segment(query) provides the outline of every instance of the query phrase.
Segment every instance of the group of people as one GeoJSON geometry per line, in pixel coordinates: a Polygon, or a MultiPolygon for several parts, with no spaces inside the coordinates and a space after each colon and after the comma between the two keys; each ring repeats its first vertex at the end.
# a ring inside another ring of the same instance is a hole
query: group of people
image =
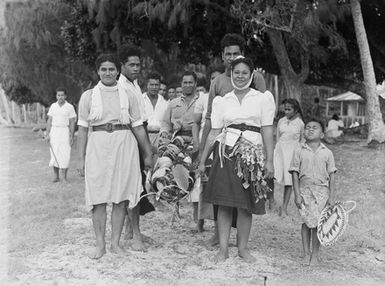
{"type": "MultiPolygon", "coordinates": [[[[153,167],[159,141],[180,136],[192,144],[195,155],[196,177],[209,177],[201,194],[193,200],[198,229],[203,230],[203,220],[197,213],[199,204],[207,204],[212,206],[215,229],[213,237],[209,240],[208,245],[219,245],[219,251],[213,260],[220,262],[228,258],[229,238],[231,227],[237,227],[237,239],[238,255],[248,263],[256,260],[247,248],[252,222],[252,214],[265,215],[265,199],[272,200],[273,178],[285,186],[282,214],[286,214],[291,192],[294,188],[295,203],[299,210],[307,209],[306,217],[316,218],[325,205],[334,201],[334,174],[336,170],[332,153],[321,141],[324,135],[324,128],[321,121],[313,119],[305,124],[302,119],[300,106],[296,100],[290,99],[285,104],[285,117],[278,122],[276,147],[274,148],[274,132],[275,104],[273,95],[266,88],[263,75],[255,69],[253,62],[243,55],[245,40],[238,34],[226,34],[220,43],[224,68],[214,68],[210,75],[211,84],[208,94],[197,92],[197,75],[193,72],[187,71],[183,73],[181,81],[182,95],[168,101],[159,91],[161,83],[159,74],[152,73],[147,76],[147,93],[142,93],[138,83],[141,65],[139,48],[131,45],[122,45],[116,54],[101,54],[96,61],[96,69],[100,80],[95,87],[83,93],[79,102],[78,117],[78,149],[81,161],[80,172],[85,175],[85,195],[86,203],[92,213],[92,218],[96,240],[96,247],[90,257],[96,259],[102,257],[106,251],[105,233],[106,229],[106,204],[112,203],[111,225],[112,223],[110,252],[124,253],[120,240],[125,220],[127,216],[126,231],[132,231],[132,249],[146,251],[146,237],[139,231],[140,216],[154,209],[152,205],[141,197],[146,191],[143,186],[147,171],[153,167]],[[207,168],[209,159],[211,167],[207,168]]],[[[310,264],[317,263],[319,246],[314,225],[306,224],[310,220],[304,218],[302,233],[304,255],[309,257],[310,264]]],[[[73,139],[72,119],[65,123],[69,137],[73,139]]]]}

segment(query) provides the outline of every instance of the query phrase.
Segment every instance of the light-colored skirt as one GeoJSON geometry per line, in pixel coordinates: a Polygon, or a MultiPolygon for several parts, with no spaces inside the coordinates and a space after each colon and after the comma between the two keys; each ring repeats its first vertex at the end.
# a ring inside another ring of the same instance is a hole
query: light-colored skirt
{"type": "Polygon", "coordinates": [[[68,168],[69,165],[71,149],[69,135],[69,127],[67,126],[60,127],[52,126],[49,136],[50,136],[50,146],[51,144],[50,152],[51,156],[49,164],[49,167],[54,167],[64,169],[68,168]]]}
{"type": "Polygon", "coordinates": [[[290,166],[294,151],[295,148],[299,145],[299,141],[289,141],[281,142],[283,141],[278,141],[275,148],[274,153],[274,172],[275,170],[274,177],[279,185],[292,186],[292,179],[291,175],[288,171],[290,166]]]}
{"type": "Polygon", "coordinates": [[[324,186],[318,186],[312,185],[310,186],[306,186],[300,187],[300,194],[304,202],[304,203],[299,210],[300,215],[303,221],[309,228],[313,228],[317,227],[320,216],[322,211],[326,205],[327,201],[329,197],[329,191],[328,187],[324,186]]]}
{"type": "Polygon", "coordinates": [[[110,203],[119,203],[123,201],[129,201],[129,208],[135,207],[139,201],[140,195],[143,191],[140,167],[138,145],[136,140],[131,130],[122,130],[110,133],[102,131],[91,132],[88,141],[86,153],[85,168],[85,196],[86,204],[91,210],[95,204],[110,203]]]}

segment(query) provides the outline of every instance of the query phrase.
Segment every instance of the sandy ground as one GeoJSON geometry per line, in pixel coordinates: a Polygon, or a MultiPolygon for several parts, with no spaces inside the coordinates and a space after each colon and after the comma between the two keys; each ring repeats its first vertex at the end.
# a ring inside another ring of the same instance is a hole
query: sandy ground
{"type": "MultiPolygon", "coordinates": [[[[339,171],[337,176],[338,198],[342,200],[355,199],[359,205],[350,215],[347,230],[335,246],[322,249],[323,263],[318,267],[309,267],[302,264],[298,256],[301,247],[300,224],[293,202],[290,206],[290,217],[280,218],[275,209],[262,216],[254,216],[249,246],[257,261],[253,264],[244,263],[237,255],[237,249],[231,246],[229,259],[224,263],[216,265],[212,261],[216,248],[207,249],[201,244],[213,233],[213,222],[206,222],[204,233],[195,233],[192,218],[192,207],[185,202],[181,207],[182,219],[171,227],[170,220],[171,213],[165,208],[146,215],[141,221],[142,232],[154,240],[146,254],[130,250],[130,241],[122,241],[128,254],[119,256],[108,253],[98,261],[90,260],[87,255],[94,245],[94,237],[90,215],[84,210],[83,181],[76,172],[77,157],[74,151],[69,173],[70,184],[52,184],[52,171],[48,167],[49,152],[47,144],[35,133],[28,129],[18,129],[0,128],[0,179],[0,225],[3,230],[0,234],[0,285],[239,285],[385,285],[385,151],[366,148],[364,142],[360,141],[330,146],[334,153],[339,171]]],[[[276,188],[276,201],[281,202],[282,189],[276,188]]],[[[232,230],[231,242],[235,242],[236,231],[232,230]]],[[[108,222],[107,237],[109,242],[110,227],[108,222]]]]}

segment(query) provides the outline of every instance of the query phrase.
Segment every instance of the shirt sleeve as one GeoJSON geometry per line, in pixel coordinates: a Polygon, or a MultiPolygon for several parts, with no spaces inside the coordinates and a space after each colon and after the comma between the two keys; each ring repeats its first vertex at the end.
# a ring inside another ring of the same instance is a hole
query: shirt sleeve
{"type": "Polygon", "coordinates": [[[211,123],[213,129],[219,128],[223,128],[224,127],[223,106],[223,98],[219,96],[218,96],[216,97],[215,97],[212,103],[211,123]]]}
{"type": "Polygon", "coordinates": [[[335,165],[335,162],[333,154],[330,150],[328,153],[327,164],[327,168],[328,174],[334,173],[338,170],[337,169],[335,165]]]}
{"type": "Polygon", "coordinates": [[[204,99],[202,95],[200,95],[195,104],[194,111],[194,113],[197,113],[202,114],[204,110],[204,103],[203,101],[204,99]]]}
{"type": "Polygon", "coordinates": [[[47,116],[51,116],[52,118],[54,111],[53,113],[54,106],[53,108],[53,104],[52,104],[49,109],[49,110],[47,114],[47,116]]]}
{"type": "Polygon", "coordinates": [[[211,120],[211,116],[212,108],[213,101],[216,96],[216,84],[217,80],[215,79],[214,79],[211,84],[210,86],[208,100],[207,109],[206,118],[207,120],[211,120]]]}
{"type": "Polygon", "coordinates": [[[300,156],[302,147],[299,147],[294,150],[293,156],[291,160],[290,166],[288,170],[289,173],[295,172],[299,173],[300,171],[300,156]]]}
{"type": "Polygon", "coordinates": [[[128,94],[129,110],[129,113],[131,121],[131,125],[132,127],[136,127],[141,125],[143,124],[143,120],[141,118],[141,111],[139,105],[139,103],[137,97],[130,93],[126,93],[128,94]]]}
{"type": "Polygon", "coordinates": [[[70,120],[72,118],[76,118],[77,116],[74,108],[72,104],[70,104],[69,115],[70,120]]]}
{"type": "Polygon", "coordinates": [[[266,91],[266,87],[265,80],[263,76],[260,72],[256,71],[254,71],[254,77],[253,82],[254,80],[254,85],[255,89],[263,93],[266,91]]]}
{"type": "Polygon", "coordinates": [[[160,123],[161,124],[160,133],[164,132],[162,131],[171,132],[172,128],[171,119],[171,107],[172,101],[171,101],[167,104],[167,108],[165,110],[164,114],[160,123]]]}
{"type": "Polygon", "coordinates": [[[78,106],[78,115],[79,113],[78,121],[78,125],[84,127],[89,127],[89,123],[88,118],[90,112],[91,104],[92,90],[86,90],[81,96],[78,106]]]}
{"type": "Polygon", "coordinates": [[[261,105],[261,126],[268,126],[273,125],[274,118],[275,114],[275,103],[274,98],[271,92],[267,91],[263,92],[264,100],[262,104],[261,105]]]}

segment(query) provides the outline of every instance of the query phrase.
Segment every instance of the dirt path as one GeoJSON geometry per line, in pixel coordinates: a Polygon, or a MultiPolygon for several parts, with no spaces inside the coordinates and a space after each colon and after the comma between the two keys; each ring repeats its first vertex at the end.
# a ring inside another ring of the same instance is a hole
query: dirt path
{"type": "MultiPolygon", "coordinates": [[[[143,233],[155,240],[146,254],[130,250],[130,241],[123,241],[128,253],[119,257],[108,252],[100,261],[91,261],[86,254],[93,246],[94,238],[90,216],[85,210],[83,204],[83,181],[76,173],[76,154],[73,155],[69,175],[71,182],[67,184],[54,184],[50,182],[52,175],[48,166],[48,147],[37,134],[27,129],[10,129],[0,128],[1,159],[0,164],[1,191],[0,196],[0,226],[7,226],[7,232],[0,233],[0,279],[7,285],[265,285],[309,285],[385,285],[385,232],[384,227],[385,207],[385,156],[384,151],[373,150],[362,147],[363,142],[345,144],[331,147],[335,154],[338,170],[337,184],[339,191],[339,199],[355,199],[359,207],[351,214],[348,228],[337,245],[322,250],[324,262],[321,267],[313,268],[301,265],[298,255],[300,248],[300,225],[293,203],[290,207],[291,217],[283,219],[278,216],[275,210],[263,216],[254,216],[249,247],[258,260],[255,264],[249,265],[238,259],[235,246],[230,249],[230,258],[224,264],[214,265],[211,260],[217,250],[203,247],[201,242],[211,236],[213,228],[211,221],[207,223],[205,232],[201,234],[193,232],[192,208],[184,203],[181,209],[182,221],[170,227],[170,213],[165,209],[148,214],[142,220],[141,226],[143,233]]],[[[276,198],[281,199],[281,190],[276,190],[276,198]]],[[[235,242],[235,230],[231,235],[231,241],[235,242]]],[[[111,233],[108,227],[107,240],[111,233]]]]}

